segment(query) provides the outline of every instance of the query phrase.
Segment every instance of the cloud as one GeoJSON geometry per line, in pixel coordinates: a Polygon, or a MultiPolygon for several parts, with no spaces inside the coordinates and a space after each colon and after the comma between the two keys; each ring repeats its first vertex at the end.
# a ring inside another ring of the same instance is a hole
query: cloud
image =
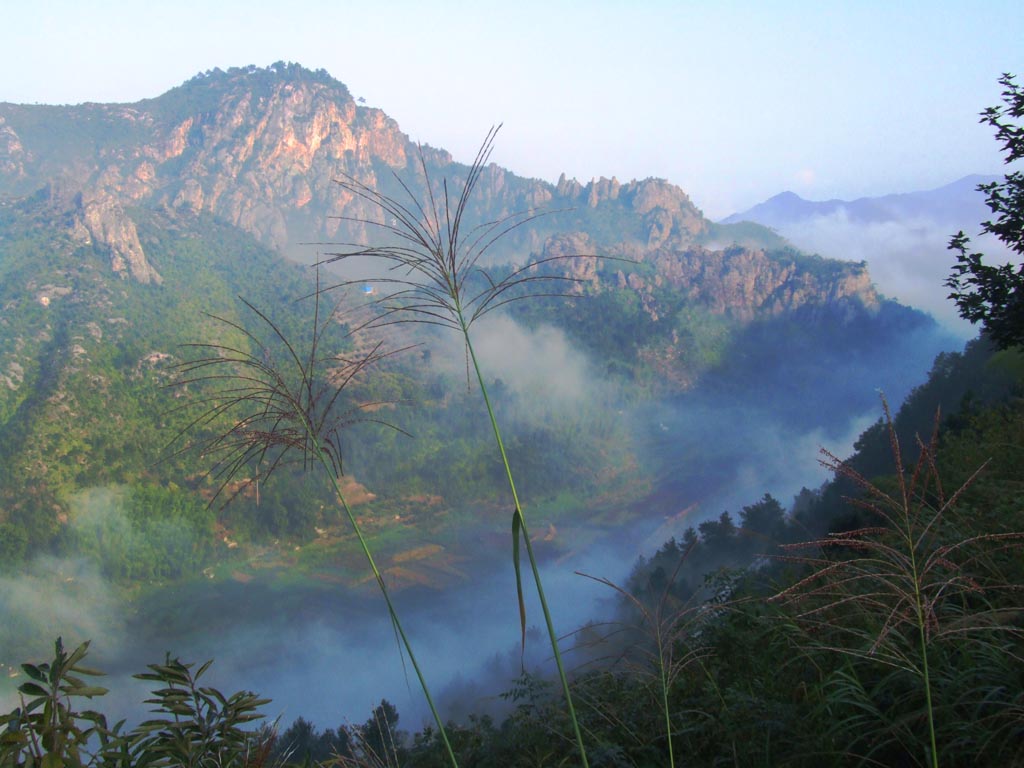
{"type": "MultiPolygon", "coordinates": [[[[561,329],[545,325],[530,329],[503,315],[488,315],[473,325],[471,332],[473,344],[492,397],[496,394],[492,383],[500,380],[502,392],[513,397],[511,412],[518,423],[539,426],[549,423],[552,418],[576,415],[591,408],[596,404],[610,402],[615,396],[616,388],[602,378],[585,353],[574,346],[561,329]]],[[[465,350],[458,335],[450,332],[433,345],[432,365],[447,376],[466,378],[465,350]]]]}
{"type": "Polygon", "coordinates": [[[585,396],[596,385],[595,373],[586,356],[571,346],[563,331],[550,326],[527,329],[507,317],[499,316],[482,323],[474,329],[476,345],[482,364],[489,375],[501,379],[508,388],[519,396],[541,396],[545,402],[556,408],[569,404],[585,396]]]}
{"type": "Polygon", "coordinates": [[[54,640],[62,636],[65,648],[74,648],[88,639],[107,654],[117,654],[123,651],[125,618],[119,598],[93,565],[81,559],[40,556],[35,559],[19,574],[0,577],[0,692],[0,707],[7,709],[17,705],[15,688],[26,680],[19,666],[26,661],[37,663],[52,659],[54,640]]]}
{"type": "MultiPolygon", "coordinates": [[[[779,232],[801,249],[834,258],[867,262],[872,279],[882,293],[903,303],[929,312],[946,328],[964,340],[975,336],[978,330],[960,317],[954,304],[947,298],[949,291],[944,285],[956,257],[947,247],[950,236],[955,233],[957,227],[927,218],[907,219],[898,221],[866,222],[851,219],[844,207],[833,213],[778,227],[779,232]]],[[[979,237],[974,240],[974,246],[1001,263],[1011,258],[1008,250],[991,237],[979,237]]]]}

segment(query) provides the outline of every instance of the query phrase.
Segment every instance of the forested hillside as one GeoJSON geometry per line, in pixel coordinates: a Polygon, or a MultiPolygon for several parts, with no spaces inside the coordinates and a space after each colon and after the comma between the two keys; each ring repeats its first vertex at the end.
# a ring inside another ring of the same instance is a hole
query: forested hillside
{"type": "MultiPolygon", "coordinates": [[[[342,184],[348,178],[409,205],[428,198],[427,177],[455,193],[471,171],[440,150],[416,146],[380,111],[356,105],[346,87],[326,74],[290,65],[207,72],[159,97],[131,105],[0,106],[0,524],[8,563],[53,550],[73,553],[79,493],[114,485],[128,494],[180,494],[201,506],[217,493],[209,465],[175,439],[191,418],[185,400],[202,401],[202,394],[165,388],[187,355],[186,343],[251,343],[223,321],[249,327],[259,321],[239,300],[270,314],[290,338],[302,338],[315,274],[281,259],[284,252],[309,263],[340,245],[302,245],[303,240],[366,240],[384,232],[382,213],[342,184]]],[[[813,410],[805,407],[811,380],[850,381],[856,370],[877,371],[874,385],[901,390],[946,342],[922,314],[880,298],[863,265],[811,257],[784,246],[768,229],[736,229],[708,222],[686,194],[663,180],[601,180],[586,185],[562,178],[557,185],[520,178],[490,162],[480,167],[473,196],[465,202],[466,225],[507,220],[505,236],[489,239],[480,256],[496,278],[533,259],[542,263],[531,273],[568,288],[568,296],[509,305],[518,335],[552,339],[550,361],[535,360],[495,376],[510,394],[504,405],[531,493],[539,503],[569,493],[579,508],[590,496],[642,495],[653,481],[631,435],[637,430],[631,408],[696,391],[733,389],[742,398],[756,374],[759,396],[808,426],[838,427],[873,405],[864,392],[821,385],[813,410]],[[564,386],[570,407],[527,406],[558,369],[573,370],[564,386]]],[[[418,520],[412,528],[437,515],[424,510],[409,515],[412,498],[438,497],[437,511],[451,516],[491,497],[502,476],[480,446],[487,432],[470,407],[451,340],[431,336],[422,327],[353,332],[379,309],[361,281],[330,297],[339,315],[326,338],[333,354],[383,347],[408,350],[384,359],[372,375],[360,376],[346,391],[347,402],[387,402],[380,419],[399,431],[356,420],[345,461],[351,478],[379,500],[374,517],[418,520]]],[[[321,514],[326,489],[291,474],[216,511],[217,540],[204,542],[180,573],[197,573],[225,555],[225,541],[266,543],[283,538],[307,543],[334,522],[321,514]]],[[[387,291],[373,264],[351,258],[341,274],[368,283],[369,291],[387,291]]],[[[325,285],[341,280],[331,264],[322,275],[325,285]]],[[[138,567],[108,566],[118,573],[139,573],[138,567]]]]}
{"type": "Polygon", "coordinates": [[[1024,749],[1021,584],[1024,358],[994,289],[975,302],[970,291],[995,279],[962,236],[958,305],[979,312],[986,332],[957,353],[927,315],[883,298],[863,265],[802,254],[760,227],[711,225],[683,191],[661,180],[547,183],[519,178],[490,162],[495,130],[468,167],[436,149],[415,146],[382,111],[363,108],[329,74],[281,64],[204,73],[162,96],[130,105],[0,106],[0,617],[0,642],[12,706],[0,719],[0,768],[158,764],[435,766],[444,765],[1015,765],[1024,749]],[[252,692],[225,696],[173,651],[137,676],[153,686],[153,720],[114,723],[81,702],[107,693],[93,684],[87,634],[99,635],[119,669],[153,644],[224,643],[235,671],[290,680],[289,721],[259,729],[264,700],[252,692]],[[393,639],[405,689],[426,702],[408,729],[385,692],[363,725],[292,717],[363,682],[386,685],[376,662],[393,639]],[[568,630],[551,615],[580,615],[570,577],[603,588],[605,613],[568,630]],[[513,615],[511,681],[487,621],[497,604],[513,615]],[[807,444],[840,445],[859,432],[851,457],[820,453],[829,480],[793,485],[814,474],[807,444]],[[15,666],[58,623],[53,658],[15,666]],[[424,658],[466,674],[439,692],[424,658]],[[473,677],[492,654],[497,691],[473,677]],[[582,561],[625,575],[570,573],[582,561]]]}

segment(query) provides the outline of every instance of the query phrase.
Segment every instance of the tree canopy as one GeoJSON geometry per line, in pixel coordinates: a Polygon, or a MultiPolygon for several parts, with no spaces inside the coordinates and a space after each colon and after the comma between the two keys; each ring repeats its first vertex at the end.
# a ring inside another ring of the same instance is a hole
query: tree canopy
{"type": "MultiPolygon", "coordinates": [[[[946,284],[952,291],[949,296],[956,304],[962,317],[974,323],[982,322],[985,333],[1002,349],[1024,343],[1024,263],[995,266],[983,263],[983,253],[969,253],[970,239],[961,231],[951,239],[949,248],[958,253],[957,261],[946,284]]],[[[1024,173],[1014,171],[1006,175],[1002,181],[979,185],[978,189],[987,195],[986,203],[995,218],[982,223],[982,232],[994,235],[1017,254],[1024,255],[1024,173]]],[[[1005,74],[998,81],[1004,86],[1003,105],[990,107],[981,113],[981,122],[996,128],[996,139],[1002,143],[1005,164],[1024,158],[1024,126],[1019,122],[1024,115],[1024,90],[1015,81],[1015,75],[1005,74]]]]}

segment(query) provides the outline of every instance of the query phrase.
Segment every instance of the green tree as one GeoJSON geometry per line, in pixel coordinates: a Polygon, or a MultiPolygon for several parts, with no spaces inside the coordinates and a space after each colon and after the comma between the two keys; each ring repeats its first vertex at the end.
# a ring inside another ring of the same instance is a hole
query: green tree
{"type": "Polygon", "coordinates": [[[397,729],[399,715],[396,707],[385,699],[382,699],[379,705],[375,708],[367,722],[358,728],[358,739],[365,762],[371,765],[390,766],[398,764],[400,760],[401,745],[404,737],[397,729]]]}
{"type": "MultiPolygon", "coordinates": [[[[956,304],[962,317],[974,323],[981,322],[985,331],[1001,349],[1024,343],[1024,263],[995,266],[983,263],[983,254],[969,251],[970,239],[961,231],[950,240],[949,249],[957,252],[957,261],[946,284],[953,291],[948,295],[956,304]]],[[[1024,173],[1015,171],[1006,175],[1003,181],[979,185],[978,190],[987,193],[986,202],[995,218],[982,223],[982,232],[994,235],[1018,255],[1024,255],[1024,173]]],[[[1024,126],[1019,121],[1024,115],[1024,90],[1016,83],[1013,75],[1004,73],[999,82],[1004,86],[1002,106],[990,107],[981,113],[981,122],[996,128],[996,139],[1002,143],[1006,164],[1024,157],[1024,126]]]]}
{"type": "Polygon", "coordinates": [[[274,743],[273,758],[278,764],[306,766],[317,765],[339,760],[349,760],[353,758],[351,736],[344,726],[339,726],[336,730],[328,729],[320,732],[314,724],[300,716],[290,727],[278,736],[274,743]]]}

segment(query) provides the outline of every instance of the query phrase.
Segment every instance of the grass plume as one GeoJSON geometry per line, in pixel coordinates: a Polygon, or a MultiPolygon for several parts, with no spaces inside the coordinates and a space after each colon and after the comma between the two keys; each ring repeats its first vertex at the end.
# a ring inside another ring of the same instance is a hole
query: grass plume
{"type": "MultiPolygon", "coordinates": [[[[378,312],[361,327],[371,327],[402,323],[421,323],[453,329],[461,336],[485,404],[510,491],[512,504],[512,547],[522,634],[525,643],[526,619],[519,548],[526,551],[583,766],[588,766],[587,756],[548,603],[506,449],[469,331],[475,321],[508,303],[540,295],[565,296],[564,285],[576,282],[576,278],[539,271],[541,264],[577,257],[566,255],[543,258],[496,277],[482,265],[482,259],[498,240],[543,214],[528,210],[471,228],[463,222],[470,201],[491,156],[499,125],[488,132],[457,195],[450,191],[446,178],[435,192],[422,150],[418,155],[426,186],[423,200],[416,196],[408,184],[395,174],[407,200],[400,200],[384,194],[349,175],[337,181],[348,192],[382,212],[384,223],[365,219],[353,219],[379,228],[383,244],[342,244],[324,260],[327,264],[364,258],[386,267],[386,277],[369,281],[382,289],[382,294],[374,303],[378,312]]],[[[342,287],[363,281],[348,281],[331,287],[342,287]]]]}
{"type": "Polygon", "coordinates": [[[609,587],[617,593],[637,618],[635,623],[625,621],[611,623],[612,630],[598,642],[606,642],[614,635],[625,634],[626,650],[618,657],[639,680],[649,676],[655,680],[657,691],[656,696],[663,722],[670,768],[676,767],[673,739],[676,730],[673,725],[670,693],[685,668],[691,663],[700,662],[712,652],[699,642],[699,628],[705,620],[707,607],[695,600],[695,594],[682,601],[672,593],[672,588],[692,548],[692,544],[681,555],[673,572],[653,604],[649,604],[631,591],[608,579],[579,572],[577,574],[609,587]]]}
{"type": "Polygon", "coordinates": [[[360,526],[338,483],[343,473],[342,437],[346,428],[356,421],[370,421],[397,428],[367,413],[367,409],[380,403],[348,404],[343,391],[355,379],[392,352],[384,352],[379,343],[365,353],[353,356],[325,353],[325,334],[338,323],[333,312],[321,312],[321,293],[318,289],[313,296],[314,307],[308,349],[301,348],[265,313],[243,300],[246,307],[257,317],[260,332],[223,318],[214,318],[242,335],[248,347],[211,343],[188,344],[195,356],[179,366],[175,387],[197,387],[199,413],[178,436],[180,440],[186,432],[214,427],[214,431],[181,449],[198,449],[214,462],[210,473],[218,485],[215,498],[219,497],[238,474],[249,467],[265,467],[262,474],[264,481],[286,462],[297,461],[307,468],[318,465],[325,471],[333,491],[350,524],[386,604],[394,630],[415,671],[453,767],[458,765],[423,673],[397,613],[385,581],[360,526]],[[226,421],[232,425],[226,429],[215,429],[226,421]]]}
{"type": "Polygon", "coordinates": [[[784,547],[791,553],[782,558],[806,566],[811,573],[771,598],[796,610],[796,618],[821,640],[821,648],[904,671],[917,680],[924,695],[923,719],[927,727],[926,765],[939,768],[939,747],[936,721],[935,672],[929,664],[934,644],[951,639],[988,645],[997,642],[1001,633],[1018,631],[1006,625],[998,610],[987,608],[986,593],[1008,588],[991,565],[992,550],[1022,546],[1024,533],[963,534],[953,514],[957,501],[978,475],[980,469],[951,494],[945,494],[937,468],[938,418],[929,443],[918,440],[919,458],[907,469],[888,406],[882,401],[896,473],[890,483],[872,482],[826,450],[822,464],[853,483],[861,494],[850,501],[868,513],[871,524],[816,540],[784,547]]]}

